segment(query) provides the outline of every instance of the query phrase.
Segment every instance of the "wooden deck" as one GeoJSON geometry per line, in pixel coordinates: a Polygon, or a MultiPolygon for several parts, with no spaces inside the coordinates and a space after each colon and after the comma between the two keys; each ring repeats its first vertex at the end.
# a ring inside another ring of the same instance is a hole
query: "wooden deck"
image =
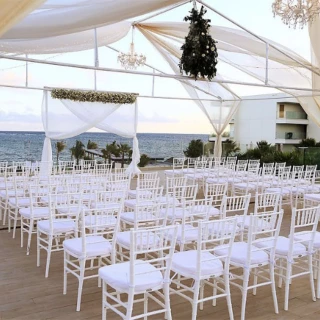
{"type": "MultiPolygon", "coordinates": [[[[30,256],[26,256],[26,248],[20,248],[20,228],[18,230],[16,239],[12,239],[12,233],[8,234],[7,230],[0,230],[0,319],[38,320],[55,319],[77,320],[86,319],[101,319],[101,289],[97,287],[97,280],[85,280],[80,313],[75,311],[78,285],[77,280],[73,275],[68,276],[68,291],[66,295],[62,295],[63,277],[63,256],[61,252],[52,254],[49,278],[45,279],[44,275],[45,269],[45,252],[42,253],[40,268],[36,267],[36,245],[35,237],[33,238],[30,256]]],[[[269,319],[280,320],[293,320],[297,319],[320,320],[320,300],[312,302],[308,276],[293,280],[290,291],[289,311],[283,311],[284,290],[278,288],[277,293],[280,311],[277,316],[274,312],[270,286],[259,288],[255,297],[249,292],[247,303],[246,319],[265,320],[269,319]]],[[[210,303],[205,303],[203,311],[198,310],[198,319],[215,319],[222,320],[229,319],[226,302],[224,298],[217,301],[217,306],[213,307],[210,303]]],[[[174,294],[171,298],[173,320],[186,320],[191,319],[191,304],[174,294]]],[[[240,289],[231,287],[233,309],[235,318],[240,320],[241,300],[240,289]]],[[[290,210],[286,208],[281,234],[288,236],[290,220],[290,210]]],[[[117,315],[109,311],[107,320],[120,319],[117,315]]],[[[165,318],[159,315],[150,319],[160,320],[165,318]]],[[[163,183],[164,176],[161,171],[161,179],[163,183]]]]}

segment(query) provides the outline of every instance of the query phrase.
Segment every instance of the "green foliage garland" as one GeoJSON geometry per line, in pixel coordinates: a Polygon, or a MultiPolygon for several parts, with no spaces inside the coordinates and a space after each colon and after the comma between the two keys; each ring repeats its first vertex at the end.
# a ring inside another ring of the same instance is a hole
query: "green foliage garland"
{"type": "Polygon", "coordinates": [[[199,77],[207,78],[209,80],[215,77],[217,70],[216,68],[218,55],[216,46],[216,42],[211,36],[209,32],[211,20],[203,17],[206,11],[202,5],[200,12],[194,8],[190,11],[191,15],[184,18],[185,21],[190,21],[189,33],[187,37],[185,37],[185,43],[181,48],[183,51],[179,65],[180,71],[185,71],[186,74],[195,78],[195,80],[199,77]]]}
{"type": "Polygon", "coordinates": [[[53,89],[51,92],[51,97],[55,99],[66,99],[74,101],[85,102],[99,102],[104,103],[125,104],[132,104],[136,101],[137,95],[132,93],[114,93],[106,92],[88,91],[84,91],[69,89],[53,89]]]}

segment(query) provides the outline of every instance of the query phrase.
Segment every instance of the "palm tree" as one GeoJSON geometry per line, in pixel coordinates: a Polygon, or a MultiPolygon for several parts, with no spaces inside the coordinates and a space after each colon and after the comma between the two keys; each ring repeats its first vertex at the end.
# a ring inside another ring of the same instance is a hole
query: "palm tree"
{"type": "Polygon", "coordinates": [[[59,156],[61,152],[65,149],[66,145],[65,141],[59,141],[55,144],[57,159],[57,164],[59,161],[59,156]]]}
{"type": "Polygon", "coordinates": [[[79,160],[83,158],[85,154],[84,145],[81,141],[77,140],[76,143],[76,145],[71,148],[70,151],[71,151],[71,155],[76,159],[76,164],[79,165],[79,160]]]}
{"type": "Polygon", "coordinates": [[[87,145],[87,149],[98,149],[98,144],[96,142],[92,141],[89,139],[87,145]]]}
{"type": "Polygon", "coordinates": [[[224,143],[223,141],[223,147],[225,155],[225,157],[227,157],[236,153],[240,151],[240,149],[236,142],[230,139],[226,139],[224,143]]]}
{"type": "Polygon", "coordinates": [[[105,158],[105,164],[108,159],[108,163],[111,163],[112,159],[111,161],[112,154],[113,155],[117,157],[119,156],[119,150],[115,140],[110,144],[106,144],[106,145],[105,149],[102,149],[101,151],[103,155],[104,160],[105,158]]]}
{"type": "Polygon", "coordinates": [[[119,153],[121,157],[121,168],[125,167],[124,166],[124,161],[125,155],[129,155],[131,150],[131,148],[128,144],[124,143],[125,144],[120,143],[119,145],[118,143],[118,147],[119,153]]]}

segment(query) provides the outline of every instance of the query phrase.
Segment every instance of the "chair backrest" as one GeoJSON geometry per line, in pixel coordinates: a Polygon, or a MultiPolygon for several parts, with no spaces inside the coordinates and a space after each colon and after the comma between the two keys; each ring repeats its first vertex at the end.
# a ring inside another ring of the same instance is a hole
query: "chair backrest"
{"type": "Polygon", "coordinates": [[[252,251],[256,253],[260,251],[269,253],[269,261],[264,262],[269,265],[270,261],[274,264],[274,258],[277,240],[279,235],[280,230],[283,217],[283,209],[278,212],[269,212],[254,214],[250,214],[250,222],[248,230],[248,237],[247,241],[248,243],[247,258],[246,262],[247,266],[251,265],[251,259],[252,251]]]}
{"type": "Polygon", "coordinates": [[[98,164],[98,162],[95,166],[95,169],[96,175],[103,176],[109,176],[111,171],[112,165],[113,164],[98,164]]]}
{"type": "Polygon", "coordinates": [[[249,165],[254,164],[259,164],[260,167],[260,160],[258,159],[250,159],[248,162],[249,165]]]}
{"type": "Polygon", "coordinates": [[[111,256],[111,263],[115,263],[116,247],[116,243],[115,238],[118,232],[120,220],[119,216],[122,206],[121,201],[118,206],[114,206],[109,208],[93,209],[88,209],[82,210],[77,221],[76,220],[77,225],[80,225],[80,234],[82,241],[82,257],[85,258],[88,256],[88,252],[91,246],[98,244],[101,246],[107,246],[112,245],[111,256]],[[107,238],[109,241],[109,245],[106,241],[107,238]]]}
{"type": "Polygon", "coordinates": [[[170,273],[172,261],[172,257],[175,249],[177,233],[177,226],[174,226],[140,229],[130,231],[130,272],[129,277],[130,287],[134,288],[137,282],[136,278],[147,278],[152,274],[156,274],[160,276],[159,281],[163,280],[164,283],[170,282],[170,273]],[[142,267],[144,265],[148,265],[146,264],[155,266],[154,269],[142,267]],[[137,258],[142,255],[146,256],[144,260],[137,258]]]}
{"type": "Polygon", "coordinates": [[[192,200],[196,199],[196,197],[198,190],[198,184],[191,184],[193,185],[188,185],[176,186],[173,188],[172,193],[168,193],[167,191],[167,196],[179,201],[180,202],[185,201],[192,200]]]}
{"type": "Polygon", "coordinates": [[[166,176],[166,192],[170,194],[171,193],[172,193],[175,187],[179,187],[183,186],[187,184],[187,177],[185,176],[166,176]]]}
{"type": "Polygon", "coordinates": [[[312,254],[314,249],[313,250],[313,245],[316,232],[319,220],[320,210],[320,206],[315,206],[317,207],[312,207],[300,209],[292,208],[291,224],[289,237],[290,241],[288,256],[289,259],[294,257],[294,251],[293,253],[294,244],[298,243],[302,243],[306,245],[307,249],[307,254],[312,254]]]}
{"type": "Polygon", "coordinates": [[[125,200],[126,190],[120,190],[114,191],[107,190],[109,191],[100,190],[96,190],[95,193],[95,200],[91,202],[92,209],[93,208],[98,208],[114,206],[114,205],[117,207],[119,203],[123,203],[124,198],[125,200]]]}
{"type": "Polygon", "coordinates": [[[131,180],[131,175],[126,168],[115,168],[114,172],[111,175],[111,180],[114,181],[122,180],[126,179],[131,180]]]}
{"type": "Polygon", "coordinates": [[[225,217],[236,215],[247,215],[250,202],[251,195],[250,193],[246,195],[233,196],[227,197],[229,196],[224,196],[221,206],[220,211],[224,219],[225,217]]]}
{"type": "Polygon", "coordinates": [[[147,201],[158,202],[163,195],[163,187],[156,187],[152,188],[149,188],[147,193],[145,189],[136,188],[136,203],[138,204],[143,203],[147,201]]]}
{"type": "Polygon", "coordinates": [[[248,163],[246,162],[242,162],[238,161],[238,162],[235,169],[237,173],[238,172],[243,172],[247,170],[248,163]]]}
{"type": "Polygon", "coordinates": [[[186,158],[173,158],[173,170],[179,170],[184,168],[186,160],[186,158]]]}
{"type": "Polygon", "coordinates": [[[277,211],[279,208],[280,203],[281,195],[280,193],[269,193],[263,192],[265,193],[257,193],[255,194],[255,198],[254,213],[264,212],[269,211],[277,211]]]}
{"type": "Polygon", "coordinates": [[[228,189],[228,182],[220,183],[210,183],[206,182],[205,188],[204,195],[206,199],[212,199],[212,205],[216,207],[220,207],[222,202],[223,197],[226,196],[228,189]]]}
{"type": "Polygon", "coordinates": [[[137,188],[142,189],[146,189],[158,187],[160,183],[160,178],[155,175],[145,176],[140,177],[140,175],[138,175],[137,184],[137,188]]]}
{"type": "Polygon", "coordinates": [[[274,163],[272,162],[270,163],[263,163],[263,168],[274,168],[274,163]]]}
{"type": "Polygon", "coordinates": [[[234,157],[226,157],[226,159],[225,163],[233,163],[237,162],[237,157],[236,156],[234,157]]]}
{"type": "MultiPolygon", "coordinates": [[[[208,270],[209,265],[215,266],[217,261],[224,260],[224,271],[225,275],[229,275],[229,270],[230,258],[236,230],[236,218],[233,217],[225,219],[204,221],[200,221],[198,227],[197,253],[196,270],[196,275],[195,280],[206,279],[209,275],[215,275],[213,271],[204,272],[204,270],[208,270]],[[226,253],[220,256],[215,255],[215,248],[218,246],[224,249],[226,253]]],[[[215,270],[213,266],[211,270],[215,270]]]]}
{"type": "Polygon", "coordinates": [[[72,172],[75,168],[75,161],[60,161],[60,159],[58,165],[59,169],[59,173],[61,174],[65,174],[72,173],[72,172]]]}

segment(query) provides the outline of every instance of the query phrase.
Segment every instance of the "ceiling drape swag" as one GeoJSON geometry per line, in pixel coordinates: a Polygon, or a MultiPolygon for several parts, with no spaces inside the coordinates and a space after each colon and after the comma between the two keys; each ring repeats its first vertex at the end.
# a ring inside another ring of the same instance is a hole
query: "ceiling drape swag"
{"type": "Polygon", "coordinates": [[[137,99],[135,105],[129,104],[121,104],[90,102],[81,102],[64,99],[53,99],[48,91],[44,91],[42,110],[42,117],[45,134],[46,135],[42,154],[42,161],[41,174],[45,175],[51,172],[52,158],[51,139],[56,140],[66,139],[76,136],[93,128],[97,128],[106,132],[116,134],[124,137],[133,139],[133,147],[132,162],[128,168],[129,172],[134,174],[140,172],[137,166],[140,160],[139,148],[137,138],[137,114],[138,110],[137,99]]]}
{"type": "Polygon", "coordinates": [[[4,34],[16,24],[19,22],[30,13],[46,1],[44,0],[0,0],[0,38],[4,34]]]}
{"type": "MultiPolygon", "coordinates": [[[[191,98],[196,100],[194,101],[203,112],[211,124],[216,134],[216,139],[214,149],[214,157],[221,157],[222,153],[222,135],[239,106],[240,102],[227,85],[223,85],[213,82],[200,82],[196,83],[195,81],[190,79],[190,80],[181,81],[181,83],[191,98]],[[201,101],[200,98],[213,98],[187,84],[193,84],[211,93],[217,97],[217,101],[201,101]],[[233,100],[227,102],[223,99],[228,100],[233,100]]],[[[157,37],[148,31],[143,29],[139,29],[144,35],[156,48],[171,67],[175,74],[181,74],[178,65],[179,59],[181,55],[181,51],[180,49],[157,37]]],[[[219,74],[218,77],[222,77],[219,74]]]]}

